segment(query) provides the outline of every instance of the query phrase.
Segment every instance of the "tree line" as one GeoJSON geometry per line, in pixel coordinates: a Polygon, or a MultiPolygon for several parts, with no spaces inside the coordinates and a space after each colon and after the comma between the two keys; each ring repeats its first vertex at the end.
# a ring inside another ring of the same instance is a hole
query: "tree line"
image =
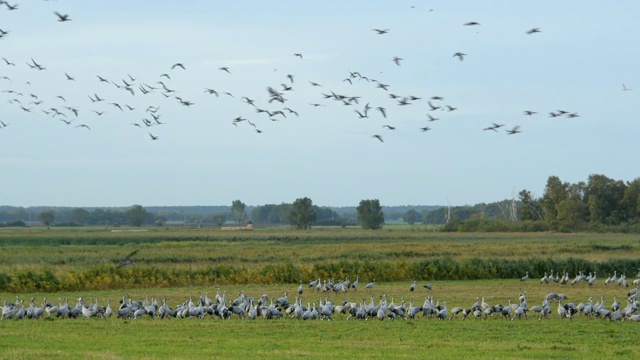
{"type": "MultiPolygon", "coordinates": [[[[600,174],[591,174],[587,180],[575,183],[563,182],[556,176],[549,176],[542,196],[538,197],[526,189],[519,192],[518,197],[487,204],[482,203],[471,206],[393,207],[383,213],[382,206],[377,199],[362,200],[356,208],[341,208],[319,207],[306,197],[300,198],[291,203],[271,204],[249,207],[240,200],[234,200],[230,207],[215,207],[217,212],[206,214],[206,207],[199,207],[197,213],[185,214],[174,207],[161,208],[156,212],[148,211],[139,204],[129,208],[113,209],[96,208],[90,211],[82,208],[73,208],[60,211],[45,209],[34,215],[34,219],[47,226],[99,225],[110,226],[128,225],[133,226],[164,225],[173,220],[175,224],[198,226],[220,226],[230,222],[242,225],[248,222],[258,225],[291,225],[301,229],[307,229],[311,226],[350,226],[359,225],[364,228],[377,229],[382,227],[386,219],[399,220],[411,225],[418,224],[441,225],[444,231],[556,231],[564,232],[593,231],[640,232],[640,178],[627,182],[612,179],[600,174]]],[[[25,226],[25,209],[7,210],[0,207],[0,226],[25,226]]]]}
{"type": "MultiPolygon", "coordinates": [[[[357,219],[346,217],[327,207],[317,207],[309,197],[296,199],[293,203],[271,204],[252,208],[250,218],[247,212],[247,206],[240,200],[234,200],[228,212],[216,212],[207,219],[202,217],[192,218],[188,224],[186,218],[182,225],[187,224],[198,226],[208,225],[219,227],[230,221],[238,225],[244,225],[248,223],[267,224],[289,224],[299,229],[309,229],[312,225],[321,226],[349,226],[359,224],[364,228],[371,229],[381,228],[384,222],[384,217],[379,200],[362,200],[357,209],[357,219]]],[[[108,210],[97,208],[91,211],[81,208],[74,208],[69,212],[64,213],[58,212],[54,209],[45,209],[37,213],[35,217],[39,222],[48,227],[53,226],[118,226],[124,225],[133,226],[166,225],[168,220],[166,216],[148,211],[141,205],[134,205],[130,208],[118,210],[108,210]],[[64,215],[64,221],[56,220],[59,214],[64,215]]],[[[26,222],[22,220],[11,220],[0,224],[0,226],[14,227],[27,226],[26,222]]]]}
{"type": "Polygon", "coordinates": [[[451,218],[444,227],[445,231],[548,231],[571,232],[583,231],[606,232],[604,231],[640,233],[640,177],[628,182],[612,179],[602,174],[591,174],[586,181],[580,181],[576,183],[564,182],[557,176],[549,176],[542,196],[537,197],[530,191],[525,189],[519,192],[518,199],[506,200],[496,204],[452,209],[440,209],[429,216],[446,217],[446,211],[451,212],[451,218]],[[487,216],[484,210],[494,212],[494,217],[487,216]]]}

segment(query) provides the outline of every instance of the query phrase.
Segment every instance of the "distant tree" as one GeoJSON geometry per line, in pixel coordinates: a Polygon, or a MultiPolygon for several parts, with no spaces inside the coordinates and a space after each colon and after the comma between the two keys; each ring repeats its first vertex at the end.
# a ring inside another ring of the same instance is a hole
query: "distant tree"
{"type": "Polygon", "coordinates": [[[86,210],[82,208],[74,208],[72,212],[72,221],[75,223],[85,225],[89,222],[90,217],[90,213],[86,210]]]}
{"type": "Polygon", "coordinates": [[[296,226],[299,229],[309,229],[311,225],[316,219],[316,214],[313,210],[312,200],[307,197],[299,198],[294,201],[290,211],[289,218],[292,224],[296,226]]]}
{"type": "Polygon", "coordinates": [[[142,225],[147,222],[149,215],[145,208],[140,205],[134,205],[124,213],[128,225],[138,227],[142,225]]]}
{"type": "Polygon", "coordinates": [[[212,220],[213,224],[215,227],[219,227],[223,225],[225,223],[226,219],[226,214],[222,213],[216,213],[215,215],[214,213],[212,220]]]}
{"type": "Polygon", "coordinates": [[[292,209],[292,204],[282,203],[276,208],[278,209],[277,213],[278,213],[277,217],[279,221],[280,225],[285,223],[289,220],[290,222],[290,216],[292,209]]]}
{"type": "Polygon", "coordinates": [[[357,219],[363,229],[380,229],[384,223],[384,215],[380,204],[378,198],[373,200],[361,200],[357,209],[357,219]]]}
{"type": "Polygon", "coordinates": [[[418,221],[420,217],[420,214],[414,209],[409,209],[403,216],[403,221],[411,225],[414,225],[416,221],[418,221]]]}
{"type": "Polygon", "coordinates": [[[426,224],[427,224],[427,219],[429,212],[429,210],[425,208],[421,210],[422,220],[423,223],[426,224]]]}
{"type": "Polygon", "coordinates": [[[38,217],[39,221],[48,227],[53,223],[55,216],[53,212],[49,210],[39,212],[38,217]]]}
{"type": "Polygon", "coordinates": [[[160,227],[164,226],[164,225],[167,221],[167,220],[166,216],[163,215],[159,215],[155,217],[155,222],[156,226],[160,226],[160,227]]]}
{"type": "Polygon", "coordinates": [[[247,218],[247,215],[245,210],[246,206],[242,201],[238,200],[234,200],[232,203],[231,210],[231,215],[234,220],[239,224],[237,225],[243,225],[247,218]]]}

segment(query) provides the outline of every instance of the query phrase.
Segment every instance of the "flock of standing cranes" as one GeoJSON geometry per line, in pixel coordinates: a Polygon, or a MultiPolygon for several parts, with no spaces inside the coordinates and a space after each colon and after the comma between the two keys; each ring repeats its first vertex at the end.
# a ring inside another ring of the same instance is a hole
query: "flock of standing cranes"
{"type": "MultiPolygon", "coordinates": [[[[288,292],[278,298],[269,297],[264,291],[258,298],[248,296],[242,290],[234,300],[227,299],[226,291],[221,292],[219,288],[213,298],[209,298],[208,291],[195,298],[190,295],[185,301],[173,307],[169,306],[165,297],[158,302],[158,298],[145,296],[144,300],[135,300],[126,293],[117,306],[112,307],[109,299],[105,306],[100,306],[97,299],[76,298],[74,306],[70,304],[68,299],[58,299],[57,305],[44,299],[39,307],[34,297],[29,300],[28,305],[16,295],[16,302],[3,301],[1,319],[82,318],[108,318],[112,317],[137,319],[147,317],[160,319],[169,318],[194,318],[217,317],[221,319],[237,318],[255,320],[259,318],[269,319],[334,320],[336,315],[343,315],[346,320],[376,320],[415,319],[419,316],[440,320],[467,319],[528,319],[528,313],[534,313],[538,320],[549,319],[554,313],[552,302],[557,301],[556,313],[560,319],[572,319],[576,316],[606,319],[613,321],[640,321],[638,294],[640,272],[632,284],[636,286],[619,298],[626,297],[626,304],[619,301],[618,296],[614,296],[613,302],[608,307],[603,296],[591,296],[583,303],[574,304],[565,294],[550,292],[545,295],[540,305],[529,306],[526,290],[520,290],[515,300],[509,299],[507,304],[489,304],[484,297],[477,297],[475,303],[467,307],[459,306],[449,309],[446,302],[427,295],[421,305],[413,303],[413,298],[409,298],[409,304],[402,295],[399,303],[385,294],[380,294],[377,302],[372,292],[376,283],[374,279],[363,287],[369,298],[363,297],[357,301],[343,300],[336,304],[329,299],[329,294],[340,295],[359,290],[359,278],[352,282],[348,277],[341,281],[315,279],[306,285],[301,280],[294,298],[290,300],[288,292]],[[319,302],[303,302],[304,291],[313,291],[319,302]]],[[[624,274],[618,278],[616,271],[603,284],[616,284],[627,289],[629,285],[624,274]]],[[[583,280],[593,287],[596,277],[593,273],[586,277],[581,271],[570,284],[576,285],[583,280]]],[[[561,278],[545,274],[540,283],[557,282],[561,284],[568,284],[566,272],[561,278]]],[[[418,289],[416,280],[408,287],[411,295],[418,289]]],[[[433,291],[432,284],[424,284],[423,288],[433,291]]],[[[520,281],[528,281],[528,273],[520,281]]]]}

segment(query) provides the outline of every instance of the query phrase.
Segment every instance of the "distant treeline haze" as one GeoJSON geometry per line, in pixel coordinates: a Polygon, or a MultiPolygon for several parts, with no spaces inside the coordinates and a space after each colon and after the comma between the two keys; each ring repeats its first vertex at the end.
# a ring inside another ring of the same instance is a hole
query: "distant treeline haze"
{"type": "MultiPolygon", "coordinates": [[[[549,176],[542,196],[538,197],[529,190],[521,190],[516,197],[488,204],[484,203],[466,206],[382,206],[385,223],[444,225],[443,231],[607,231],[640,232],[640,178],[627,182],[612,179],[603,175],[593,174],[584,182],[573,183],[563,182],[556,176],[549,176]]],[[[173,225],[220,226],[226,223],[242,224],[249,221],[256,225],[291,225],[290,214],[294,203],[268,204],[257,206],[248,206],[236,199],[231,206],[183,206],[143,207],[139,205],[123,208],[18,207],[10,206],[0,206],[0,225],[11,226],[40,223],[47,225],[81,226],[86,225],[112,226],[173,225]]],[[[358,225],[356,207],[320,207],[313,204],[312,209],[316,216],[313,226],[347,226],[358,225]]]]}

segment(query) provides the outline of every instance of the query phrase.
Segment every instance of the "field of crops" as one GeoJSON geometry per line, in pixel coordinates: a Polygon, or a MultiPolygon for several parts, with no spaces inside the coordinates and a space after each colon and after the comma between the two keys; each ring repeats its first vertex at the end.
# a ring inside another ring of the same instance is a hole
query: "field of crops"
{"type": "MultiPolygon", "coordinates": [[[[603,282],[614,271],[627,274],[630,286],[640,267],[640,241],[631,235],[609,234],[439,234],[421,229],[385,229],[381,231],[364,231],[353,229],[314,229],[306,232],[283,229],[258,229],[253,232],[173,229],[150,229],[144,232],[113,232],[109,229],[2,229],[0,235],[0,301],[24,300],[26,307],[32,297],[40,307],[44,297],[55,304],[66,297],[73,306],[76,298],[96,299],[103,307],[108,299],[115,311],[125,293],[135,300],[166,298],[171,308],[207,293],[212,298],[218,290],[231,302],[241,291],[258,300],[264,293],[273,300],[287,293],[293,303],[300,279],[306,284],[313,279],[359,279],[359,290],[318,292],[305,286],[301,299],[306,306],[329,300],[339,306],[345,301],[378,303],[383,295],[398,305],[422,305],[427,295],[448,308],[469,307],[483,296],[490,305],[516,303],[525,290],[529,306],[540,305],[548,292],[565,293],[569,298],[564,302],[586,303],[590,297],[610,308],[615,296],[624,307],[630,288],[603,282]],[[541,284],[539,279],[550,270],[575,276],[578,271],[597,272],[597,281],[590,287],[584,280],[574,286],[555,283],[541,284]],[[132,265],[118,266],[128,255],[137,250],[132,265]],[[519,279],[527,270],[532,276],[524,283],[519,279]],[[408,291],[414,279],[419,282],[416,291],[408,291]],[[363,285],[375,279],[372,290],[365,290],[363,285]],[[420,286],[430,282],[432,291],[420,286]]],[[[451,321],[441,321],[419,315],[413,320],[347,320],[347,314],[334,314],[335,321],[276,319],[240,320],[236,315],[226,321],[215,317],[158,320],[144,316],[139,319],[41,319],[0,321],[0,358],[192,358],[206,356],[218,358],[291,358],[295,357],[316,358],[601,358],[612,356],[629,358],[640,355],[637,344],[638,322],[617,322],[577,315],[571,320],[557,316],[558,303],[553,301],[551,318],[539,321],[536,313],[529,312],[527,320],[491,316],[484,320],[474,320],[472,315],[463,321],[460,313],[451,321]]]]}

